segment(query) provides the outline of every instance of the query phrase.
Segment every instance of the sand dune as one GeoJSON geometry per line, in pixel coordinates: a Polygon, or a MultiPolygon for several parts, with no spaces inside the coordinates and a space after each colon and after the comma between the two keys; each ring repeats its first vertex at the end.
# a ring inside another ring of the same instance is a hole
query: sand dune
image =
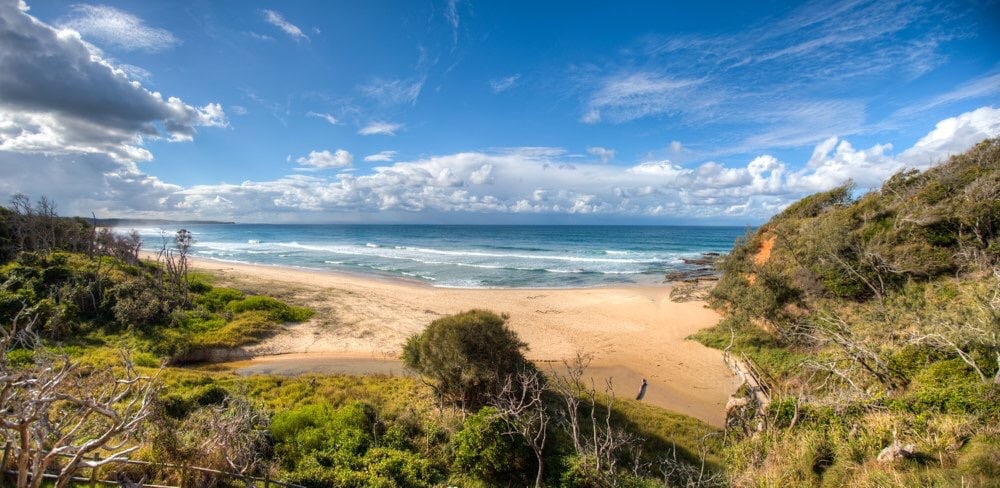
{"type": "Polygon", "coordinates": [[[721,426],[724,416],[724,404],[739,384],[723,363],[720,352],[685,339],[689,334],[714,324],[720,317],[701,302],[671,303],[668,286],[647,286],[576,289],[458,289],[436,288],[416,283],[339,273],[195,260],[192,267],[218,276],[218,284],[275,296],[316,309],[318,315],[309,323],[286,326],[284,331],[253,348],[256,355],[296,354],[292,356],[259,359],[257,363],[279,369],[301,364],[300,370],[324,371],[322,358],[371,360],[396,358],[405,339],[438,317],[473,308],[483,308],[510,314],[509,325],[529,344],[528,358],[537,361],[557,361],[571,357],[579,350],[594,355],[592,375],[613,376],[616,390],[621,397],[634,397],[644,377],[650,382],[645,401],[721,426]]]}

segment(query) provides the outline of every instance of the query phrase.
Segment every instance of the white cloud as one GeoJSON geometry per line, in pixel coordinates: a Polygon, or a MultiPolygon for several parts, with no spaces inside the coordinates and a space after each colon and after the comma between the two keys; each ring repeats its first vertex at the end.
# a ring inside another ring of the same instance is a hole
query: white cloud
{"type": "Polygon", "coordinates": [[[680,153],[683,149],[681,142],[674,140],[669,144],[669,148],[671,152],[676,153],[680,153]]]}
{"type": "Polygon", "coordinates": [[[387,150],[372,154],[364,157],[364,161],[369,162],[390,162],[394,160],[397,153],[397,151],[387,150]]]}
{"type": "Polygon", "coordinates": [[[616,152],[615,150],[601,147],[595,147],[588,147],[587,152],[592,155],[597,157],[602,163],[606,163],[610,161],[615,158],[616,152]]]}
{"type": "Polygon", "coordinates": [[[374,121],[359,129],[358,134],[363,135],[385,135],[394,136],[398,130],[402,128],[403,124],[395,123],[374,121]]]}
{"type": "Polygon", "coordinates": [[[506,77],[490,80],[489,84],[493,93],[500,93],[508,90],[512,88],[517,84],[521,77],[521,74],[515,74],[506,77]]]}
{"type": "Polygon", "coordinates": [[[155,51],[165,50],[179,43],[178,39],[171,33],[164,29],[147,26],[143,20],[133,15],[110,6],[79,4],[71,7],[71,14],[59,22],[60,27],[77,31],[90,41],[128,51],[136,50],[155,51]]]}
{"type": "MultiPolygon", "coordinates": [[[[273,181],[247,182],[240,185],[204,185],[176,193],[170,204],[206,216],[242,219],[243,213],[289,217],[324,220],[361,213],[377,218],[392,215],[410,221],[415,211],[433,215],[475,213],[624,216],[681,219],[685,218],[763,220],[808,193],[829,189],[851,178],[864,188],[877,186],[883,179],[903,167],[903,156],[895,157],[890,144],[879,144],[859,150],[847,141],[833,138],[817,143],[809,162],[799,170],[771,155],[763,154],[742,165],[726,166],[711,161],[695,166],[682,166],[668,160],[648,161],[628,166],[580,162],[560,148],[532,147],[458,153],[398,162],[375,168],[371,174],[339,174],[334,177],[292,176],[273,181]]],[[[942,157],[949,152],[967,149],[971,132],[983,137],[1000,135],[1000,112],[988,107],[946,120],[903,155],[919,150],[925,155],[930,149],[942,157]]]]}
{"type": "Polygon", "coordinates": [[[10,1],[0,4],[0,34],[5,40],[0,46],[0,135],[0,151],[51,154],[102,154],[121,162],[149,160],[153,157],[143,146],[144,140],[162,138],[177,141],[191,141],[198,126],[221,127],[228,124],[222,106],[213,102],[197,108],[175,97],[164,98],[160,93],[150,91],[99,55],[72,30],[57,30],[32,17],[10,1]]]}
{"type": "Polygon", "coordinates": [[[330,125],[337,125],[339,122],[337,118],[332,115],[328,113],[320,113],[311,111],[306,113],[306,116],[320,118],[327,121],[330,125]]]}
{"type": "Polygon", "coordinates": [[[420,94],[426,79],[424,76],[420,78],[404,80],[400,79],[385,80],[378,78],[374,79],[369,83],[359,87],[360,92],[367,97],[372,99],[385,106],[404,105],[415,105],[420,94]]]}
{"type": "Polygon", "coordinates": [[[283,16],[274,10],[264,9],[262,12],[266,22],[280,29],[295,40],[299,41],[304,39],[308,40],[308,36],[305,35],[299,27],[286,20],[283,16]]]}
{"type": "Polygon", "coordinates": [[[892,149],[892,144],[878,144],[863,150],[856,149],[847,141],[832,137],[816,146],[807,165],[801,169],[789,175],[787,185],[792,189],[806,193],[822,191],[851,180],[861,189],[866,189],[878,187],[888,177],[900,170],[902,166],[890,153],[892,149]]]}
{"type": "Polygon", "coordinates": [[[230,110],[236,115],[242,116],[246,115],[250,112],[249,111],[246,107],[239,105],[232,105],[231,107],[230,105],[230,110]]]}
{"type": "Polygon", "coordinates": [[[318,169],[323,169],[347,167],[353,164],[353,156],[347,151],[343,149],[339,149],[332,153],[328,150],[318,151],[312,151],[306,156],[301,157],[296,160],[298,164],[318,169]]]}
{"type": "Polygon", "coordinates": [[[941,162],[949,156],[962,152],[983,139],[1000,135],[1000,109],[987,106],[958,116],[945,119],[937,123],[935,129],[921,139],[912,147],[903,152],[900,156],[900,161],[908,167],[922,169],[941,162]]]}

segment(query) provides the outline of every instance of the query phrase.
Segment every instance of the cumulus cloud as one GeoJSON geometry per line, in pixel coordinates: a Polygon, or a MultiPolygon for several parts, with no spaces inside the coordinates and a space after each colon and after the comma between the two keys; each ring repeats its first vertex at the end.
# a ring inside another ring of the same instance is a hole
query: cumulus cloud
{"type": "MultiPolygon", "coordinates": [[[[202,210],[237,211],[264,203],[271,211],[282,212],[291,209],[326,212],[498,212],[503,213],[658,216],[687,217],[721,215],[729,208],[755,197],[764,203],[781,200],[771,181],[780,180],[782,165],[753,163],[745,168],[730,170],[716,166],[690,169],[678,167],[667,162],[649,162],[625,168],[602,164],[564,164],[557,150],[541,151],[537,147],[496,152],[470,152],[432,157],[375,168],[370,175],[339,174],[336,178],[288,178],[267,182],[247,182],[241,185],[205,186],[183,191],[185,206],[202,210]],[[215,204],[220,195],[228,204],[215,204]]],[[[747,208],[749,213],[760,212],[762,207],[755,205],[747,208]]]]}
{"type": "Polygon", "coordinates": [[[327,121],[330,125],[337,125],[339,122],[337,118],[332,115],[328,113],[320,113],[311,111],[306,113],[306,116],[320,118],[327,121]]]}
{"type": "Polygon", "coordinates": [[[587,148],[587,152],[592,155],[598,158],[602,163],[606,163],[615,158],[616,152],[615,150],[601,147],[595,147],[597,146],[587,148]]]}
{"type": "Polygon", "coordinates": [[[274,10],[264,9],[262,13],[266,22],[280,29],[296,41],[304,40],[302,39],[308,40],[308,36],[304,34],[300,28],[288,21],[280,14],[274,10]]]}
{"type": "Polygon", "coordinates": [[[99,154],[41,154],[0,151],[0,172],[6,176],[0,179],[0,195],[7,197],[18,192],[37,197],[44,195],[54,199],[59,205],[59,214],[88,216],[94,211],[99,217],[116,216],[126,213],[130,215],[158,217],[168,208],[163,203],[183,188],[162,181],[158,178],[142,172],[133,164],[122,164],[99,154]]]}
{"type": "Polygon", "coordinates": [[[519,73],[514,75],[492,80],[489,83],[491,90],[495,93],[500,93],[508,90],[512,88],[517,84],[521,77],[519,73]]]}
{"type": "Polygon", "coordinates": [[[75,30],[88,39],[104,46],[109,46],[128,51],[134,50],[157,51],[168,49],[179,43],[178,39],[170,32],[165,29],[150,27],[140,18],[116,8],[104,5],[95,5],[81,4],[72,6],[68,17],[59,22],[60,27],[75,30]]]}
{"type": "Polygon", "coordinates": [[[440,214],[497,213],[531,215],[595,215],[658,218],[717,218],[761,221],[806,194],[828,189],[851,179],[863,187],[878,186],[884,178],[906,166],[904,156],[918,150],[938,162],[950,152],[962,150],[982,138],[1000,136],[1000,111],[988,107],[943,121],[920,142],[896,157],[890,144],[877,144],[868,148],[855,148],[850,142],[833,137],[816,145],[810,160],[800,168],[765,153],[741,165],[727,166],[712,161],[689,167],[666,160],[645,161],[629,166],[579,162],[561,148],[531,147],[456,153],[394,163],[374,168],[371,174],[340,174],[328,177],[292,176],[272,181],[247,182],[237,185],[204,185],[180,191],[168,199],[174,207],[208,216],[242,219],[245,213],[299,218],[332,219],[348,214],[389,215],[403,216],[417,212],[440,214]]]}
{"type": "Polygon", "coordinates": [[[903,152],[900,157],[901,162],[909,167],[922,169],[940,162],[950,155],[960,153],[986,137],[994,137],[1000,134],[1000,109],[987,106],[958,116],[945,119],[937,123],[935,129],[921,139],[912,147],[903,152]]]}
{"type": "Polygon", "coordinates": [[[396,132],[404,126],[398,123],[394,123],[377,121],[374,121],[358,130],[358,134],[363,135],[387,135],[392,136],[396,135],[396,132]]]}
{"type": "Polygon", "coordinates": [[[353,155],[344,149],[339,149],[332,153],[328,150],[318,151],[312,151],[306,156],[298,158],[296,162],[301,165],[317,169],[321,169],[338,168],[350,166],[353,162],[353,155]]]}
{"type": "Polygon", "coordinates": [[[389,150],[381,151],[377,153],[369,155],[364,157],[364,161],[369,162],[390,162],[394,160],[397,153],[397,151],[389,150]]]}
{"type": "Polygon", "coordinates": [[[832,137],[816,146],[808,163],[804,168],[789,175],[787,184],[790,188],[807,193],[822,191],[851,179],[859,188],[865,189],[879,186],[884,179],[903,168],[901,163],[891,156],[892,144],[877,144],[867,149],[857,150],[847,141],[832,137]]]}
{"type": "Polygon", "coordinates": [[[150,91],[92,50],[76,31],[55,29],[30,16],[13,2],[2,2],[0,6],[0,35],[4,40],[0,45],[0,82],[0,150],[27,153],[63,154],[104,154],[118,161],[148,160],[153,156],[142,146],[145,139],[165,138],[174,141],[192,140],[198,126],[227,126],[227,120],[220,104],[212,103],[197,108],[175,97],[164,98],[160,93],[150,91]]]}

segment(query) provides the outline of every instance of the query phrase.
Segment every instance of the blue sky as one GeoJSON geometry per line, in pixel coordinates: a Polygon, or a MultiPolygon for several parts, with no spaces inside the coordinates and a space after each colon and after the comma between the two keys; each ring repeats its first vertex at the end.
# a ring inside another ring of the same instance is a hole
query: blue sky
{"type": "Polygon", "coordinates": [[[758,224],[797,198],[853,179],[862,190],[904,167],[925,168],[1000,130],[1000,5],[996,2],[817,2],[643,3],[426,1],[372,2],[132,2],[82,3],[0,0],[0,198],[17,192],[54,197],[63,213],[273,222],[652,223],[758,224]]]}

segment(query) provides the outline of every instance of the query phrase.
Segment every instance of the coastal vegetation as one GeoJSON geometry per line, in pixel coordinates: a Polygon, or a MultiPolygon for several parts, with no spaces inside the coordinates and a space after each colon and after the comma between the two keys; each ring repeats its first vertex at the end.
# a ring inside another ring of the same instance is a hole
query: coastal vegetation
{"type": "Polygon", "coordinates": [[[726,317],[715,327],[696,334],[693,338],[757,365],[771,394],[761,403],[752,398],[729,418],[736,440],[725,447],[727,469],[734,485],[775,485],[872,486],[891,484],[911,486],[994,486],[1000,474],[1000,234],[1000,140],[992,138],[926,172],[903,171],[888,179],[881,188],[859,195],[849,184],[802,199],[738,242],[721,266],[723,276],[708,299],[726,317]]]}
{"type": "Polygon", "coordinates": [[[902,171],[875,191],[860,193],[848,185],[802,199],[736,243],[732,252],[717,262],[722,277],[706,298],[724,319],[692,338],[724,351],[732,364],[755,372],[731,404],[723,432],[696,420],[618,396],[610,382],[600,385],[584,380],[590,357],[582,352],[560,364],[535,364],[525,359],[526,344],[507,326],[507,316],[480,308],[438,318],[403,343],[403,361],[416,375],[239,376],[204,361],[216,354],[256,344],[289,324],[311,320],[314,311],[272,297],[218,285],[213,276],[191,272],[187,256],[193,239],[185,230],[165,237],[158,252],[143,258],[138,234],[119,236],[84,219],[58,217],[52,202],[17,196],[0,214],[0,439],[10,446],[6,469],[18,471],[17,486],[41,486],[41,473],[55,475],[57,486],[70,486],[73,474],[125,480],[204,486],[246,485],[240,476],[266,478],[308,486],[569,486],[993,486],[1000,475],[1000,142],[994,138],[925,172],[902,171]],[[120,464],[126,458],[149,464],[120,464]]]}

